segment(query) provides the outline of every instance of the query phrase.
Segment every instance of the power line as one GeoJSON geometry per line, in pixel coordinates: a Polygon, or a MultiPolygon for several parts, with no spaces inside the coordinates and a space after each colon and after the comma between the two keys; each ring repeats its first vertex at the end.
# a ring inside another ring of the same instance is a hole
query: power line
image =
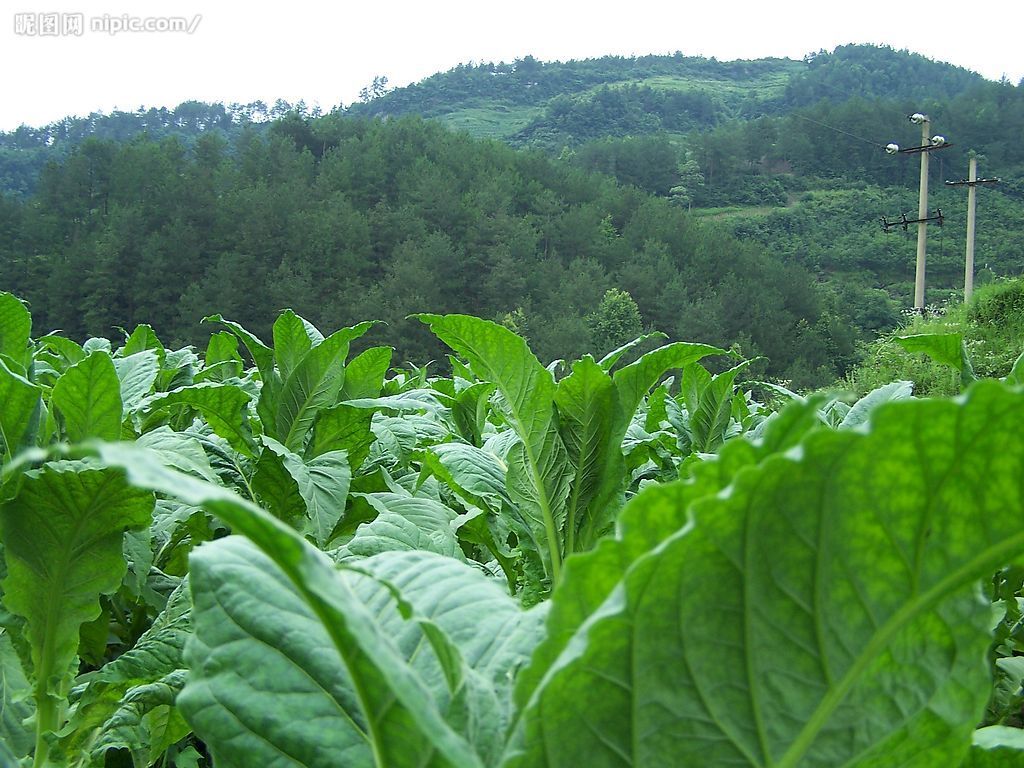
{"type": "Polygon", "coordinates": [[[879,147],[884,149],[886,145],[882,143],[868,139],[808,117],[793,113],[794,117],[820,126],[835,132],[861,141],[877,148],[879,147]]]}

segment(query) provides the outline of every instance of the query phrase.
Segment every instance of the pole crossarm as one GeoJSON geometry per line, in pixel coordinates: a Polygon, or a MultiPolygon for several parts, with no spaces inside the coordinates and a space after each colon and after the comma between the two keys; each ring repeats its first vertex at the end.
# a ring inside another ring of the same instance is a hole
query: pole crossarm
{"type": "Polygon", "coordinates": [[[970,187],[981,185],[1000,183],[1002,180],[998,178],[993,178],[989,179],[966,180],[952,181],[945,181],[945,185],[953,187],[967,186],[970,187]]]}
{"type": "Polygon", "coordinates": [[[935,222],[941,227],[945,219],[941,209],[936,209],[936,214],[932,216],[928,216],[921,218],[910,219],[904,214],[892,221],[883,215],[882,220],[883,231],[887,232],[897,227],[901,227],[904,231],[908,230],[909,225],[927,222],[935,222]]]}
{"type": "Polygon", "coordinates": [[[944,143],[940,144],[930,144],[919,146],[898,149],[896,154],[912,154],[929,153],[931,152],[949,148],[955,145],[951,143],[944,143]]]}

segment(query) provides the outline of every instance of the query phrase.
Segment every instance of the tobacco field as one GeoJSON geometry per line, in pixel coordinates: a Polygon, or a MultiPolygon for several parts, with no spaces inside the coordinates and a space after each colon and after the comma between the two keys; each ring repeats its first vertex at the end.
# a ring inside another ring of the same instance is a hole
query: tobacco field
{"type": "Polygon", "coordinates": [[[390,347],[362,345],[371,321],[325,334],[292,311],[282,311],[265,341],[220,315],[207,318],[209,345],[169,350],[145,324],[114,341],[34,331],[28,307],[12,294],[0,298],[0,766],[423,768],[686,768],[976,768],[1024,765],[1024,566],[1024,355],[1005,379],[975,379],[961,341],[951,336],[907,337],[903,346],[948,363],[964,390],[957,398],[914,398],[911,382],[894,381],[851,403],[836,394],[801,395],[744,378],[750,362],[716,347],[644,337],[606,356],[542,365],[524,339],[499,324],[466,315],[419,315],[424,327],[450,349],[450,359],[422,367],[398,364],[390,347]]]}

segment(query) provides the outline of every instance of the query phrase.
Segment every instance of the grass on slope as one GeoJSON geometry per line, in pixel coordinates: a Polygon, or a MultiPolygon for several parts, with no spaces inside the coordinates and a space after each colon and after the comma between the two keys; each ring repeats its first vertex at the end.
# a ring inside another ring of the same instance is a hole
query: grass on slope
{"type": "Polygon", "coordinates": [[[977,288],[970,304],[951,304],[944,315],[930,318],[913,317],[906,325],[868,345],[864,359],[843,384],[861,395],[883,384],[899,379],[914,381],[916,395],[952,395],[959,392],[959,376],[948,368],[933,362],[922,354],[910,354],[893,342],[894,336],[927,333],[941,334],[960,333],[964,340],[977,377],[1004,377],[1024,350],[1024,278],[1012,280],[1000,280],[977,288]]]}
{"type": "Polygon", "coordinates": [[[455,130],[466,132],[475,138],[507,139],[528,126],[532,121],[543,113],[543,108],[535,106],[520,106],[498,104],[488,107],[470,107],[459,109],[443,115],[438,115],[436,119],[455,130]]]}

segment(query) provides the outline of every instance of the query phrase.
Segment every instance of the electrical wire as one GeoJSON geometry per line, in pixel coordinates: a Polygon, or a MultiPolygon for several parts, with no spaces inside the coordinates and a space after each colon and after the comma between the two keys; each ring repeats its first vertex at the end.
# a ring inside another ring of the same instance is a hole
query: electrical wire
{"type": "Polygon", "coordinates": [[[793,117],[815,124],[838,133],[858,140],[878,148],[885,149],[886,144],[868,139],[816,120],[797,114],[793,113],[793,117]]]}

